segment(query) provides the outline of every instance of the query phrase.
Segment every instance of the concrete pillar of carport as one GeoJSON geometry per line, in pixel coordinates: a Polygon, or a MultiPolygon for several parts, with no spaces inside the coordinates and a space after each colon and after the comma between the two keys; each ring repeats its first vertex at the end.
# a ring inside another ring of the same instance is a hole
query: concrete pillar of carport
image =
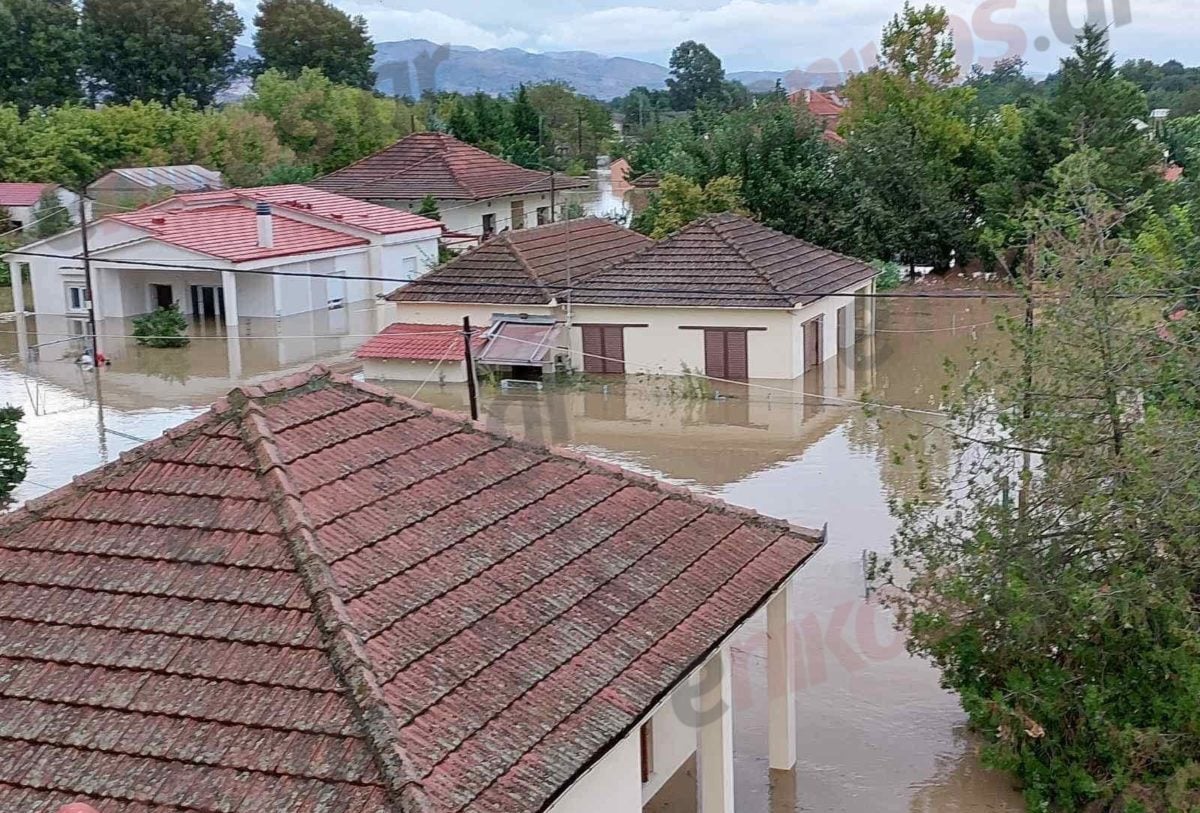
{"type": "Polygon", "coordinates": [[[772,769],[791,770],[796,764],[795,660],[791,634],[790,583],[787,583],[767,604],[767,653],[769,718],[768,725],[769,764],[772,769]]]}
{"type": "Polygon", "coordinates": [[[227,327],[237,327],[239,321],[236,276],[234,272],[229,270],[223,270],[221,274],[225,315],[225,323],[227,327]]]}
{"type": "Polygon", "coordinates": [[[698,716],[698,792],[700,813],[735,813],[733,783],[732,699],[730,653],[728,646],[722,646],[701,669],[698,676],[699,700],[695,711],[698,716]]]}
{"type": "Polygon", "coordinates": [[[863,304],[863,331],[865,335],[872,336],[875,334],[876,311],[876,300],[874,296],[876,291],[874,279],[869,284],[860,290],[859,293],[867,294],[861,300],[863,304]]]}
{"type": "Polygon", "coordinates": [[[23,264],[19,262],[10,263],[11,280],[13,295],[14,309],[19,320],[25,312],[24,294],[23,289],[23,264]]]}

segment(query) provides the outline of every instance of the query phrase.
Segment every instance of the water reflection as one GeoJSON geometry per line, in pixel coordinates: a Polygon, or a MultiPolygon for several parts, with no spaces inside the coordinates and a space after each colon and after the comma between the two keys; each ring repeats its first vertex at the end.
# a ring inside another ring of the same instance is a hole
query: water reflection
{"type": "MultiPolygon", "coordinates": [[[[676,380],[641,378],[603,380],[537,393],[484,389],[483,408],[488,423],[539,442],[570,446],[807,526],[829,525],[829,545],[801,571],[793,592],[798,680],[798,765],[794,772],[767,775],[763,629],[754,623],[734,641],[736,778],[740,811],[1017,811],[1024,807],[1006,778],[981,769],[956,699],[942,690],[929,664],[907,655],[884,610],[864,597],[863,552],[887,550],[894,526],[887,500],[917,493],[916,470],[892,460],[912,442],[939,443],[937,415],[884,409],[867,415],[857,403],[865,392],[882,403],[937,413],[947,376],[944,358],[966,363],[970,350],[998,342],[992,323],[999,303],[975,298],[954,300],[884,300],[878,304],[878,335],[859,338],[853,360],[834,361],[796,381],[719,385],[720,398],[690,398],[676,380]]],[[[178,352],[139,348],[129,340],[109,340],[113,364],[98,377],[71,362],[69,350],[44,344],[65,328],[40,321],[27,323],[25,342],[43,350],[29,363],[11,323],[0,326],[0,401],[26,406],[22,433],[32,452],[33,470],[17,498],[29,499],[192,416],[236,384],[306,367],[313,360],[341,362],[378,324],[371,308],[354,307],[330,320],[328,314],[244,324],[236,341],[227,341],[220,325],[178,352]]],[[[695,792],[684,773],[668,784],[651,809],[694,811],[695,792]]],[[[465,387],[423,386],[419,399],[465,412],[465,387]]],[[[103,326],[106,334],[127,335],[127,326],[103,326]]],[[[398,392],[411,395],[417,385],[393,385],[398,392]]],[[[935,464],[949,466],[947,452],[935,464]]]]}

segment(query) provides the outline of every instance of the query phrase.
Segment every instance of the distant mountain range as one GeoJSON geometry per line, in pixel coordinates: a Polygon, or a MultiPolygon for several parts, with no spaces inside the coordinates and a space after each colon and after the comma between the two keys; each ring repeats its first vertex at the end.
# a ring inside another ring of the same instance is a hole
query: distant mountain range
{"type": "MultiPolygon", "coordinates": [[[[519,85],[557,80],[566,82],[582,94],[603,100],[623,96],[636,86],[662,89],[670,72],[665,66],[630,58],[605,56],[585,51],[534,53],[515,48],[482,50],[467,46],[451,45],[445,46],[423,39],[376,43],[375,68],[378,75],[377,89],[385,93],[417,97],[425,89],[470,93],[481,91],[494,95],[511,93],[519,85]]],[[[730,72],[729,78],[741,82],[754,91],[767,91],[780,79],[789,90],[838,84],[843,77],[780,71],[730,72]]],[[[239,44],[234,51],[239,59],[255,56],[254,49],[239,44]]]]}

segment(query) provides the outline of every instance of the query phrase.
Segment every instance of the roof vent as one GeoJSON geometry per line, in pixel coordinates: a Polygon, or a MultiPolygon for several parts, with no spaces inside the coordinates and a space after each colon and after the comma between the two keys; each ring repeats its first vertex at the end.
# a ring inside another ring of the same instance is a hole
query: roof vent
{"type": "Polygon", "coordinates": [[[161,216],[155,216],[151,218],[151,223],[154,225],[165,225],[167,221],[165,217],[161,216]]]}
{"type": "Polygon", "coordinates": [[[264,248],[273,248],[273,222],[271,208],[270,204],[266,202],[258,202],[256,205],[256,213],[258,246],[264,248]]]}

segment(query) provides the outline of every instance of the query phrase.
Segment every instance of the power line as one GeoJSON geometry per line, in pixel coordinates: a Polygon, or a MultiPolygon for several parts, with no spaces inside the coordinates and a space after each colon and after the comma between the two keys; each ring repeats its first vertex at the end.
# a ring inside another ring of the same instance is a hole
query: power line
{"type": "MultiPolygon", "coordinates": [[[[422,286],[439,286],[458,288],[486,289],[495,292],[514,290],[527,293],[538,293],[534,283],[514,283],[467,280],[440,280],[381,276],[335,274],[267,269],[242,269],[194,265],[158,260],[127,260],[104,258],[92,260],[109,265],[121,265],[156,269],[199,272],[229,272],[235,274],[397,283],[403,285],[418,283],[422,286]]],[[[843,289],[788,291],[788,297],[845,297],[859,299],[984,299],[1053,301],[1062,297],[1054,292],[1028,294],[1017,291],[994,291],[964,290],[959,292],[909,291],[861,291],[847,292],[843,289]]],[[[771,290],[692,289],[588,284],[585,279],[582,287],[575,286],[556,289],[557,294],[576,293],[638,293],[683,296],[709,300],[724,297],[752,297],[758,299],[768,296],[781,296],[778,292],[771,290]]],[[[1176,294],[1165,292],[1149,292],[1137,294],[1108,293],[1104,298],[1120,300],[1168,299],[1178,298],[1176,294]]],[[[18,249],[4,252],[8,255],[79,261],[80,256],[18,249]]],[[[745,307],[784,307],[783,303],[774,306],[750,305],[745,307]]],[[[437,304],[468,304],[460,303],[431,301],[437,304]]],[[[527,303],[542,305],[549,303],[527,303]]]]}

